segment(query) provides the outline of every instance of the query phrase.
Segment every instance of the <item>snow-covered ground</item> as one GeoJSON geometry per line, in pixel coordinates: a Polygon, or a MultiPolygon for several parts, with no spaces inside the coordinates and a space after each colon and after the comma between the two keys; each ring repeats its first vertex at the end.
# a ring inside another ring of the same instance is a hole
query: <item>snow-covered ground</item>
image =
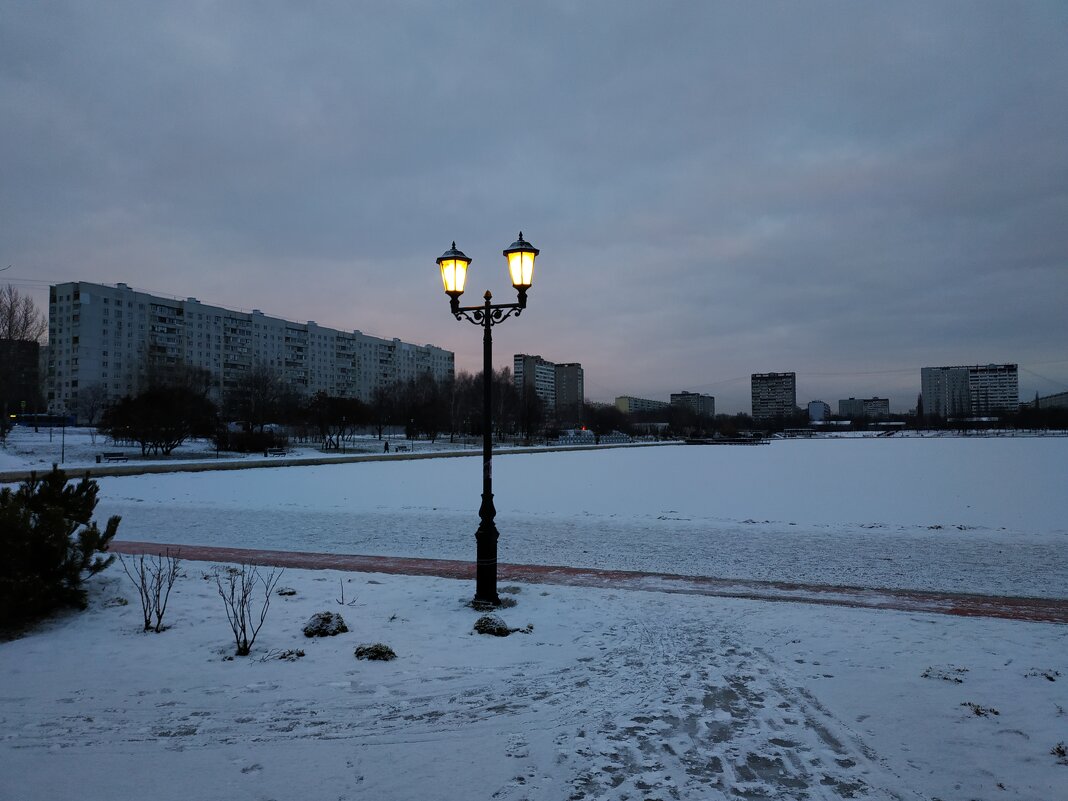
{"type": "MultiPolygon", "coordinates": [[[[96,464],[96,458],[104,452],[121,452],[129,458],[128,464],[161,465],[180,463],[257,462],[262,460],[262,454],[217,453],[211,441],[199,439],[187,440],[169,456],[142,456],[138,446],[115,442],[87,427],[48,428],[43,426],[36,431],[31,427],[19,425],[12,428],[4,444],[0,445],[0,472],[36,470],[49,470],[54,463],[71,470],[96,464]]],[[[300,458],[311,457],[329,460],[361,453],[376,454],[383,452],[383,440],[362,435],[346,439],[344,452],[323,452],[317,444],[294,442],[287,448],[290,456],[300,458]]],[[[431,442],[424,440],[408,441],[399,430],[387,436],[393,448],[399,445],[415,453],[475,450],[475,443],[449,442],[448,437],[431,442]]]]}
{"type": "Polygon", "coordinates": [[[134,589],[115,568],[95,583],[91,610],[53,621],[23,639],[0,645],[0,798],[26,801],[144,799],[393,799],[762,799],[1060,799],[1068,782],[1068,768],[1049,752],[1068,737],[1068,628],[1057,625],[527,584],[510,588],[518,605],[501,613],[510,626],[534,628],[502,639],[473,634],[467,581],[290,570],[281,578],[297,595],[275,599],[251,657],[226,660],[234,645],[207,564],[189,562],[171,600],[163,634],[143,634],[134,589]],[[300,630],[312,613],[327,610],[343,613],[352,633],[309,641],[300,630]],[[355,660],[354,647],[369,641],[389,644],[399,656],[386,664],[355,660]],[[306,655],[291,662],[277,657],[298,648],[306,655]],[[341,581],[353,606],[339,606],[341,581]]]}
{"type": "MultiPolygon", "coordinates": [[[[788,440],[764,446],[684,446],[499,456],[493,460],[500,561],[655,571],[734,578],[1054,597],[1063,597],[1068,583],[1068,438],[788,440]]],[[[120,539],[339,553],[471,559],[481,483],[481,460],[468,458],[101,479],[100,515],[121,514],[120,539]]]]}
{"type": "MultiPolygon", "coordinates": [[[[510,625],[534,630],[501,639],[472,634],[469,581],[290,570],[282,579],[297,595],[275,599],[252,657],[229,660],[229,629],[207,564],[186,562],[161,634],[141,634],[136,592],[116,565],[94,580],[91,609],[55,619],[20,640],[0,644],[0,798],[27,799],[645,799],[1060,799],[1068,785],[1068,764],[1050,752],[1068,739],[1068,627],[1053,624],[532,584],[505,588],[518,605],[501,613],[510,625]],[[304,639],[300,628],[313,611],[344,613],[353,633],[325,640],[304,639]],[[356,661],[352,650],[364,642],[387,642],[399,656],[389,664],[356,661]],[[297,648],[306,654],[290,663],[276,656],[297,648]]],[[[761,447],[685,447],[502,456],[494,460],[501,560],[645,569],[693,574],[1064,597],[1068,579],[1067,439],[892,439],[784,441],[761,447]]],[[[120,538],[181,543],[472,559],[481,462],[476,457],[103,479],[98,517],[121,512],[120,538]]]]}

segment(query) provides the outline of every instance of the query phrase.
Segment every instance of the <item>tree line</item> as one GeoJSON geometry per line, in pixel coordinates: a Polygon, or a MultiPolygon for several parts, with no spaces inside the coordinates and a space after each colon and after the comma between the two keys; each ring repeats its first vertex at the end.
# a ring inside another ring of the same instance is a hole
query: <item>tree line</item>
{"type": "MultiPolygon", "coordinates": [[[[208,370],[178,364],[164,369],[147,366],[142,391],[104,406],[102,387],[86,387],[79,397],[79,418],[93,426],[116,441],[138,443],[144,455],[168,454],[190,437],[213,439],[219,450],[253,452],[287,445],[290,439],[318,443],[324,451],[341,451],[355,434],[366,431],[381,439],[401,431],[407,439],[425,439],[482,437],[484,392],[482,373],[460,372],[450,380],[438,381],[429,373],[376,388],[369,401],[322,392],[302,394],[277,371],[258,364],[226,388],[218,405],[211,399],[212,379],[208,370]]],[[[757,421],[747,414],[708,416],[678,405],[627,415],[614,405],[586,402],[580,425],[597,437],[613,433],[683,438],[739,435],[753,431],[769,432],[808,427],[807,414],[800,409],[795,417],[757,421]]],[[[515,387],[511,370],[507,367],[492,373],[493,436],[533,443],[555,439],[560,433],[559,425],[533,391],[520,392],[515,387]]],[[[1067,410],[1023,407],[1019,412],[1002,418],[1001,426],[1024,428],[1067,427],[1067,410]]],[[[895,415],[890,418],[911,427],[961,427],[962,423],[895,415]]],[[[857,431],[878,425],[874,421],[856,420],[849,426],[857,431]]]]}
{"type": "MultiPolygon", "coordinates": [[[[78,418],[114,440],[139,444],[144,455],[167,455],[189,438],[212,438],[219,449],[252,452],[286,445],[290,439],[318,442],[324,450],[341,450],[355,433],[369,431],[380,439],[401,429],[409,440],[482,436],[483,427],[483,375],[461,372],[450,380],[439,381],[429,373],[376,388],[369,401],[326,393],[302,394],[278,372],[263,365],[253,367],[224,390],[219,404],[212,399],[212,379],[208,370],[181,364],[164,369],[147,366],[141,391],[107,404],[102,386],[83,387],[78,403],[78,418]]],[[[492,373],[493,433],[495,437],[525,437],[529,441],[542,434],[546,419],[544,404],[532,393],[521,394],[515,389],[510,368],[492,373]]]]}

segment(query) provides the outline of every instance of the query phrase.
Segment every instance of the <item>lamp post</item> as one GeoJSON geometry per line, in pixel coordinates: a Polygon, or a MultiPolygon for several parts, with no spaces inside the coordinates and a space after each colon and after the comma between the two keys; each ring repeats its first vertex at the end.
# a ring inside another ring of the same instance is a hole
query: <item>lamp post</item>
{"type": "Polygon", "coordinates": [[[450,298],[450,311],[457,320],[466,320],[483,328],[484,381],[483,392],[483,487],[479,512],[480,521],[476,534],[476,592],[472,603],[477,606],[500,606],[500,599],[497,590],[497,542],[499,534],[494,521],[496,512],[493,501],[492,484],[492,327],[514,315],[519,316],[526,307],[527,293],[532,284],[534,261],[540,251],[524,240],[521,231],[518,240],[503,251],[513,285],[517,292],[517,303],[492,305],[492,293],[486,290],[483,305],[460,307],[460,297],[464,291],[470,259],[452,244],[452,248],[437,259],[446,293],[450,298]]]}

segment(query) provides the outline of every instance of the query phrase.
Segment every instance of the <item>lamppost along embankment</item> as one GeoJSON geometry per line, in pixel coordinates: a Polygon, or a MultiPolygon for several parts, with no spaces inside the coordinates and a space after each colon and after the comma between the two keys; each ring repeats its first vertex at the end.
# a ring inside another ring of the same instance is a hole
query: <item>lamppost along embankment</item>
{"type": "Polygon", "coordinates": [[[457,320],[466,320],[483,328],[483,485],[479,515],[480,521],[476,534],[476,589],[473,604],[477,606],[500,606],[500,599],[497,590],[497,541],[500,536],[495,524],[495,511],[492,489],[492,328],[513,316],[518,317],[526,307],[528,291],[532,284],[534,261],[540,251],[524,240],[521,231],[518,240],[503,251],[513,286],[517,292],[517,302],[509,304],[491,304],[492,294],[486,290],[482,305],[461,307],[460,298],[464,291],[470,259],[452,244],[452,248],[437,259],[445,291],[449,295],[451,312],[457,320]]]}

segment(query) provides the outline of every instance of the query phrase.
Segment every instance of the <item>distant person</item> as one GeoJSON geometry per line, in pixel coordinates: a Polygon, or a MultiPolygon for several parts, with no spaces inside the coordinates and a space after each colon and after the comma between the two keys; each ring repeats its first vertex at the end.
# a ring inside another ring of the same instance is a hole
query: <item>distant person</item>
{"type": "Polygon", "coordinates": [[[389,453],[390,449],[388,440],[384,444],[384,453],[389,453]]]}

